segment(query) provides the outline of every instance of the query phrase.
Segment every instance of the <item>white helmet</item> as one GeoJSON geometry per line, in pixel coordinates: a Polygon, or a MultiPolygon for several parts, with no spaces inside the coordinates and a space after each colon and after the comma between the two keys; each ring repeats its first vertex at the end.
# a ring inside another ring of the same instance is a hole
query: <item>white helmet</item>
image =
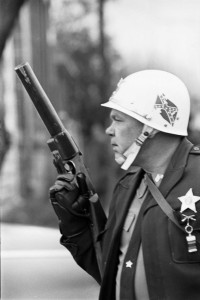
{"type": "Polygon", "coordinates": [[[172,74],[164,71],[156,70],[143,70],[127,76],[125,79],[121,79],[117,87],[116,91],[114,91],[108,102],[101,105],[103,106],[118,110],[159,131],[182,136],[187,136],[187,129],[190,112],[190,99],[188,91],[184,83],[179,78],[172,74]]]}

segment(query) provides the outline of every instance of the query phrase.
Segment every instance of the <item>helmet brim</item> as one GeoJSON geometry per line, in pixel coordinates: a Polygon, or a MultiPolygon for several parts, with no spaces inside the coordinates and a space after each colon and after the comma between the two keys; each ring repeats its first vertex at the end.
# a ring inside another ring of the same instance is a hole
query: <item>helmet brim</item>
{"type": "MultiPolygon", "coordinates": [[[[157,123],[157,126],[147,119],[145,119],[145,116],[143,116],[127,109],[123,107],[112,101],[108,101],[108,102],[101,104],[101,106],[116,110],[121,112],[125,114],[134,118],[143,124],[147,125],[162,132],[168,133],[171,134],[175,134],[171,132],[169,132],[169,131],[166,127],[166,129],[161,126],[160,127],[157,123]]],[[[187,131],[182,131],[180,132],[176,131],[175,135],[186,136],[188,135],[187,131]]]]}
{"type": "Polygon", "coordinates": [[[142,116],[121,106],[116,103],[112,101],[108,101],[108,102],[101,104],[101,106],[106,107],[112,109],[114,109],[123,113],[132,117],[136,119],[142,123],[144,124],[149,125],[149,123],[147,120],[148,124],[146,123],[145,123],[144,116],[142,116]]]}

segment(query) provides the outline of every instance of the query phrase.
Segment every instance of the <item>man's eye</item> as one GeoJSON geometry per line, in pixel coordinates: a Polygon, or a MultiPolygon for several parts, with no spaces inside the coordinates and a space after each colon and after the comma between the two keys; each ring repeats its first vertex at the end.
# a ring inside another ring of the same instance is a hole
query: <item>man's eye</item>
{"type": "Polygon", "coordinates": [[[122,122],[122,119],[116,116],[113,118],[113,120],[118,122],[122,122]]]}

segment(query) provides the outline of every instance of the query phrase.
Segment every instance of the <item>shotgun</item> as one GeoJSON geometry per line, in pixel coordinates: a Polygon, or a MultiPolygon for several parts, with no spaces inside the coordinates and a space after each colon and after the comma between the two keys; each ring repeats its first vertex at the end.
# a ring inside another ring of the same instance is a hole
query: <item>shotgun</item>
{"type": "Polygon", "coordinates": [[[103,229],[106,221],[106,217],[96,192],[95,191],[87,170],[84,164],[82,154],[73,138],[64,126],[48,97],[39,82],[31,67],[28,63],[24,63],[15,67],[15,70],[24,87],[29,95],[35,107],[46,127],[50,135],[50,138],[47,143],[53,156],[53,161],[59,174],[65,174],[70,177],[72,181],[76,183],[81,193],[85,193],[85,188],[87,185],[87,193],[89,193],[89,198],[90,215],[93,226],[91,227],[95,251],[99,268],[100,274],[102,274],[101,253],[101,246],[97,239],[98,235],[103,229]]]}

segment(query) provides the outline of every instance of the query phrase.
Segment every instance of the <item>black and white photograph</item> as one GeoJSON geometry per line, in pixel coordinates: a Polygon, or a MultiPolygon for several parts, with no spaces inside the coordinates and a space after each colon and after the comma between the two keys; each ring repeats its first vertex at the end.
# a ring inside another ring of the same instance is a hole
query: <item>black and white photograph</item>
{"type": "Polygon", "coordinates": [[[196,0],[0,0],[0,162],[1,300],[195,300],[200,300],[200,1],[196,0]]]}

